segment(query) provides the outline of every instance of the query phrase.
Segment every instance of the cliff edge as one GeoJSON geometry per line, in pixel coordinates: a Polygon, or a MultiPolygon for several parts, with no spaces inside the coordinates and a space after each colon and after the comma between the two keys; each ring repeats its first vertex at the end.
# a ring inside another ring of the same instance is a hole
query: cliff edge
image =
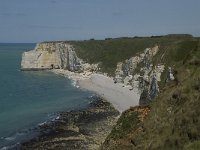
{"type": "Polygon", "coordinates": [[[35,49],[27,52],[22,53],[21,70],[39,70],[58,69],[67,69],[71,71],[76,71],[80,69],[81,60],[77,57],[72,45],[62,42],[44,42],[36,45],[35,49]]]}

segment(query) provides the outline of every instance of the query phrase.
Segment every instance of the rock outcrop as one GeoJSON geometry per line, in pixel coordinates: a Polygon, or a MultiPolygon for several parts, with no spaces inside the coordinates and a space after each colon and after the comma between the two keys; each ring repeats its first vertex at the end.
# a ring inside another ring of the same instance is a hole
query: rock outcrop
{"type": "Polygon", "coordinates": [[[22,54],[21,69],[22,70],[36,70],[55,69],[67,69],[71,71],[76,71],[81,69],[81,61],[77,56],[72,45],[69,44],[64,42],[46,42],[37,44],[34,50],[29,51],[22,54]]]}
{"type": "MultiPolygon", "coordinates": [[[[145,52],[138,55],[139,56],[132,57],[129,59],[125,60],[125,62],[120,62],[117,64],[117,68],[115,74],[115,79],[114,77],[115,82],[119,82],[124,83],[125,78],[127,81],[126,77],[131,75],[132,76],[136,75],[135,78],[141,69],[142,70],[149,73],[152,69],[151,61],[152,61],[153,56],[155,56],[159,50],[159,48],[156,44],[156,46],[152,48],[147,48],[143,51],[145,52]],[[139,68],[138,65],[141,64],[142,64],[143,67],[139,68]],[[139,69],[139,70],[136,69],[140,68],[139,69]]],[[[132,81],[132,78],[130,78],[130,85],[132,81]]]]}
{"type": "Polygon", "coordinates": [[[168,67],[167,76],[166,82],[167,82],[171,81],[175,79],[173,74],[172,71],[171,67],[168,67]]]}
{"type": "MultiPolygon", "coordinates": [[[[155,66],[153,65],[152,61],[154,56],[158,53],[159,49],[157,45],[152,48],[146,48],[143,53],[139,54],[136,56],[126,60],[123,62],[119,62],[117,65],[117,69],[116,69],[114,81],[117,83],[124,83],[125,85],[129,85],[133,88],[137,88],[141,95],[140,98],[140,105],[143,105],[148,103],[157,96],[159,92],[159,88],[158,84],[161,80],[161,75],[165,68],[164,64],[159,64],[155,66]]],[[[171,68],[168,69],[167,81],[171,80],[175,80],[171,72],[171,68]]]]}

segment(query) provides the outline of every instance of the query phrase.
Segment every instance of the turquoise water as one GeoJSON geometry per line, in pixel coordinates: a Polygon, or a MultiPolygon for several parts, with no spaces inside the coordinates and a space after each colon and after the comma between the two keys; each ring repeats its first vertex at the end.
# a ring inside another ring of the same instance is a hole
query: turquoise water
{"type": "Polygon", "coordinates": [[[71,81],[61,76],[56,75],[52,73],[44,71],[30,72],[22,72],[18,69],[20,69],[21,56],[22,52],[30,49],[34,48],[35,44],[0,44],[0,148],[7,145],[11,144],[15,144],[22,141],[28,137],[26,136],[35,135],[30,133],[32,129],[38,125],[38,124],[51,119],[57,115],[54,113],[61,111],[65,111],[73,109],[77,109],[81,107],[85,107],[88,103],[88,98],[91,94],[91,93],[80,90],[71,85],[71,81]]]}

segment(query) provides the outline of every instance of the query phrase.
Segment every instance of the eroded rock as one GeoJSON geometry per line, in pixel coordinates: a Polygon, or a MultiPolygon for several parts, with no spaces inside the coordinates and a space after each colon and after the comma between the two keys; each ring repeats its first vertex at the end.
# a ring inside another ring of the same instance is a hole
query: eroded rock
{"type": "Polygon", "coordinates": [[[117,64],[117,68],[115,73],[115,77],[114,79],[116,83],[122,83],[125,85],[131,85],[133,89],[137,88],[141,95],[140,102],[140,104],[145,104],[156,97],[158,95],[159,91],[158,83],[156,83],[161,81],[161,75],[164,70],[165,66],[161,64],[156,65],[155,67],[152,63],[153,57],[158,53],[159,49],[157,45],[152,48],[146,48],[143,53],[140,54],[136,56],[126,60],[125,61],[124,63],[120,62],[117,64]]]}
{"type": "Polygon", "coordinates": [[[172,71],[171,67],[168,67],[167,75],[166,82],[173,81],[175,79],[173,74],[172,71]]]}

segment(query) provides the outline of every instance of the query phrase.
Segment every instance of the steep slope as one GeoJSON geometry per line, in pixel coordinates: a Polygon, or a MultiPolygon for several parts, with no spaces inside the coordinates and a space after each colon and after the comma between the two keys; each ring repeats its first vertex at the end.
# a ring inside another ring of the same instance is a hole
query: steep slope
{"type": "MultiPolygon", "coordinates": [[[[68,42],[73,45],[78,56],[80,58],[89,63],[95,63],[93,64],[99,63],[100,70],[101,72],[105,72],[112,76],[114,76],[114,75],[117,65],[118,62],[122,62],[134,56],[139,53],[144,51],[144,49],[153,47],[157,45],[161,48],[159,49],[169,51],[171,52],[178,47],[179,47],[179,43],[186,41],[190,41],[197,40],[197,38],[181,36],[180,37],[176,36],[168,37],[170,36],[165,36],[161,37],[146,37],[124,38],[120,38],[101,40],[76,41],[74,41],[68,42]]],[[[163,54],[162,50],[158,55],[163,54]]],[[[173,52],[173,56],[175,55],[173,52]]],[[[166,57],[164,58],[168,58],[170,57],[166,57]]]]}
{"type": "Polygon", "coordinates": [[[154,64],[163,63],[167,66],[172,66],[175,74],[175,80],[166,83],[166,74],[162,74],[162,82],[159,83],[161,88],[160,94],[147,106],[143,106],[151,109],[149,114],[141,120],[141,116],[145,111],[136,111],[138,107],[130,109],[123,113],[118,122],[102,146],[102,149],[200,149],[200,119],[199,115],[200,111],[199,106],[200,108],[200,43],[198,39],[194,39],[192,40],[177,40],[172,44],[162,44],[159,52],[156,56],[153,61],[154,64]]]}

